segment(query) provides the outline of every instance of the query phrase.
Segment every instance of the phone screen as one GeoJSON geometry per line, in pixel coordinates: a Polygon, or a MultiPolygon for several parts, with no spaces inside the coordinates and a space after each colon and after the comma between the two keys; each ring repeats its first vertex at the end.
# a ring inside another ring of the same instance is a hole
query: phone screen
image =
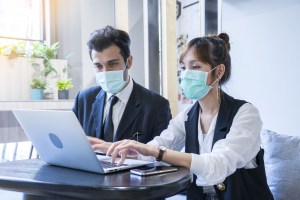
{"type": "Polygon", "coordinates": [[[146,176],[151,175],[160,174],[164,173],[177,171],[177,169],[176,167],[168,166],[156,166],[152,167],[146,166],[144,167],[143,167],[135,169],[130,170],[131,173],[134,174],[142,176],[146,176]]]}

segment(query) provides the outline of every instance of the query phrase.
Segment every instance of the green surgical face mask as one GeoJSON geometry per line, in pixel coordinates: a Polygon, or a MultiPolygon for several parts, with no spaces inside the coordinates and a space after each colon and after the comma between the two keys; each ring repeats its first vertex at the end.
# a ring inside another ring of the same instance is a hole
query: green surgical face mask
{"type": "Polygon", "coordinates": [[[126,84],[126,80],[124,80],[124,78],[125,70],[128,70],[126,69],[122,70],[112,71],[100,72],[99,72],[95,74],[96,78],[96,81],[101,87],[105,92],[115,94],[121,91],[125,85],[126,84]]]}
{"type": "Polygon", "coordinates": [[[211,70],[211,71],[207,72],[200,71],[196,70],[191,70],[187,69],[183,71],[181,71],[181,80],[180,85],[183,90],[185,96],[188,98],[199,100],[206,96],[211,89],[213,84],[218,80],[218,78],[212,85],[206,85],[208,74],[209,73],[214,70],[216,67],[211,70]]]}

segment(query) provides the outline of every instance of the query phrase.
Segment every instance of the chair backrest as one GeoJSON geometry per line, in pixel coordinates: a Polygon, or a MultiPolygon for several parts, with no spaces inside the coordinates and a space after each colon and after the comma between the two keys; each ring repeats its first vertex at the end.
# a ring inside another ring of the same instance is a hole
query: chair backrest
{"type": "Polygon", "coordinates": [[[18,122],[11,111],[0,111],[0,162],[18,160],[22,159],[26,159],[37,158],[38,156],[31,143],[27,138],[23,130],[20,126],[18,122]]]}

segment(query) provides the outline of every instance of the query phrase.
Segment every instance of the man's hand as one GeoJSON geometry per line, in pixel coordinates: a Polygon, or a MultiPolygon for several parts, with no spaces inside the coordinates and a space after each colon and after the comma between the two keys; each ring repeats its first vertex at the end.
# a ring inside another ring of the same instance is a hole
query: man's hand
{"type": "Polygon", "coordinates": [[[93,137],[87,136],[87,138],[91,145],[94,151],[98,151],[97,150],[102,152],[105,153],[106,153],[112,144],[111,142],[107,142],[103,140],[93,137]]]}

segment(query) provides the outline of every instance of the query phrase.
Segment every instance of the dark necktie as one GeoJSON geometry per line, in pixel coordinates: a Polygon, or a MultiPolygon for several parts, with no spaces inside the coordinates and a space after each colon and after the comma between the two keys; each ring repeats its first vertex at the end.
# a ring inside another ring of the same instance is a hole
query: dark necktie
{"type": "Polygon", "coordinates": [[[118,99],[119,98],[114,95],[110,97],[110,104],[109,111],[106,118],[104,122],[103,128],[104,132],[104,140],[108,142],[112,142],[113,140],[114,131],[114,127],[112,118],[113,106],[117,103],[118,99]]]}

